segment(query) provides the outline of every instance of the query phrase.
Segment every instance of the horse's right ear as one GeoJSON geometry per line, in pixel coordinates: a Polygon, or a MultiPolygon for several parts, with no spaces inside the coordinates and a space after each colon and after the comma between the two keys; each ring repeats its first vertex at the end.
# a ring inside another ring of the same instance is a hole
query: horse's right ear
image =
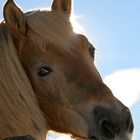
{"type": "Polygon", "coordinates": [[[52,6],[51,9],[54,10],[60,10],[64,12],[70,16],[71,12],[71,10],[72,0],[53,0],[52,6]]]}
{"type": "Polygon", "coordinates": [[[22,36],[24,36],[26,32],[26,27],[27,29],[26,24],[24,14],[16,5],[13,1],[14,0],[8,0],[5,5],[4,8],[4,17],[5,21],[7,24],[10,31],[14,37],[18,39],[22,36]]]}

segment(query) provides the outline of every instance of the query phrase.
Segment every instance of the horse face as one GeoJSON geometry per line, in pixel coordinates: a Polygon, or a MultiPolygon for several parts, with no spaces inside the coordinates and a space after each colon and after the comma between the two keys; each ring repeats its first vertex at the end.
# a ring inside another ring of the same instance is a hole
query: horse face
{"type": "MultiPolygon", "coordinates": [[[[49,40],[45,40],[37,33],[33,29],[26,21],[22,12],[16,6],[13,2],[9,1],[5,7],[5,19],[10,30],[13,36],[15,44],[24,67],[30,80],[34,90],[42,111],[51,129],[57,131],[66,133],[70,133],[77,137],[85,139],[100,140],[130,140],[130,136],[133,131],[133,124],[131,116],[129,109],[124,106],[120,101],[115,98],[110,90],[103,82],[93,62],[94,58],[94,51],[95,49],[90,43],[85,36],[76,34],[73,35],[72,39],[68,39],[64,37],[69,35],[66,31],[63,36],[57,32],[58,30],[55,31],[56,36],[59,36],[56,39],[60,38],[58,42],[61,40],[66,40],[63,44],[68,41],[70,42],[64,46],[69,48],[62,51],[61,49],[60,44],[54,43],[49,40]],[[40,49],[41,44],[45,45],[45,49],[40,49]],[[11,16],[10,12],[14,12],[16,17],[11,16]]],[[[70,13],[70,5],[71,1],[61,1],[54,0],[52,7],[52,11],[58,12],[64,10],[68,17],[70,13]]],[[[49,30],[44,29],[46,33],[49,30]]],[[[53,25],[53,29],[55,29],[53,25]]]]}

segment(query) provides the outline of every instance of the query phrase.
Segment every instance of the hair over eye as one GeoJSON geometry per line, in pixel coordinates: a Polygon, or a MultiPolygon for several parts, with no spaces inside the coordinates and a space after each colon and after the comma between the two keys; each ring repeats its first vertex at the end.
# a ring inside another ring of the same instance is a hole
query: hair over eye
{"type": "Polygon", "coordinates": [[[89,52],[90,56],[94,59],[95,53],[95,48],[91,45],[89,48],[89,52]]]}

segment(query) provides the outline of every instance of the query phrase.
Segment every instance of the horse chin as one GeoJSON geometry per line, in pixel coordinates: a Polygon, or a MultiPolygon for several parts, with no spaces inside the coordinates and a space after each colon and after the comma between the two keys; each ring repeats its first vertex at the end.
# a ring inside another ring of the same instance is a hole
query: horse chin
{"type": "MultiPolygon", "coordinates": [[[[79,140],[104,140],[105,138],[105,140],[107,139],[102,136],[99,138],[95,136],[89,137],[89,138],[77,136],[71,136],[72,139],[79,140]]],[[[121,139],[126,140],[132,140],[132,134],[128,134],[127,132],[127,134],[119,136],[120,135],[116,135],[113,139],[110,140],[123,140],[121,139]],[[122,137],[123,137],[123,138],[122,139],[122,137]]]]}
{"type": "Polygon", "coordinates": [[[72,134],[71,138],[77,140],[99,140],[96,136],[88,137],[77,136],[73,136],[72,134]]]}
{"type": "Polygon", "coordinates": [[[78,137],[73,136],[72,138],[76,140],[100,140],[98,138],[93,136],[94,137],[90,138],[78,137]]]}

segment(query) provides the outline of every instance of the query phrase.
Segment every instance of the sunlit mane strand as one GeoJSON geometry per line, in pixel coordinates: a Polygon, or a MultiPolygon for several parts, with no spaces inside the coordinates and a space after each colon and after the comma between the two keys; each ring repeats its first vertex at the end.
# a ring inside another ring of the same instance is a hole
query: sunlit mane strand
{"type": "Polygon", "coordinates": [[[36,139],[41,140],[41,134],[46,127],[42,113],[41,113],[33,91],[29,81],[20,63],[20,61],[17,55],[17,53],[11,37],[8,30],[7,30],[5,25],[1,23],[0,28],[0,123],[1,127],[0,134],[0,139],[6,137],[16,135],[26,135],[30,134],[36,138],[36,139]]]}

